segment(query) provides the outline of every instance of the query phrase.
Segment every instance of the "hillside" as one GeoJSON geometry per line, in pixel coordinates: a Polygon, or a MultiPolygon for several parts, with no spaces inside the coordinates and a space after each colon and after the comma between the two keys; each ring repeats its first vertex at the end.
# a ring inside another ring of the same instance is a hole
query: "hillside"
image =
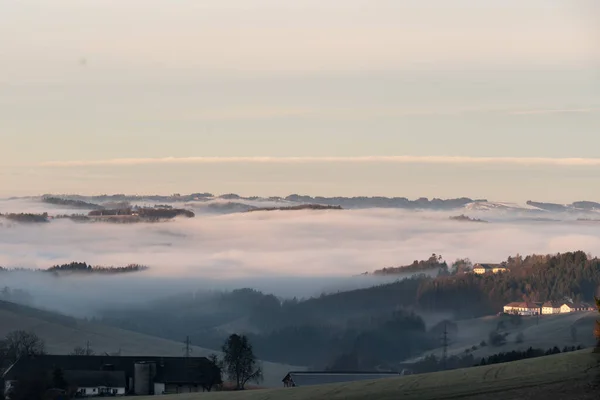
{"type": "MultiPolygon", "coordinates": [[[[181,356],[183,352],[183,343],[168,340],[89,322],[49,312],[0,301],[0,337],[4,337],[10,332],[16,330],[25,330],[34,332],[46,342],[46,348],[49,354],[69,354],[75,346],[84,346],[88,340],[93,350],[98,354],[107,353],[114,353],[120,350],[122,355],[181,356]]],[[[299,367],[263,362],[265,377],[264,387],[278,387],[282,378],[288,372],[299,367]]],[[[215,351],[199,347],[193,346],[192,356],[207,356],[215,351]]]]}
{"type": "MultiPolygon", "coordinates": [[[[476,360],[501,352],[507,352],[515,350],[525,350],[529,347],[547,349],[557,346],[561,349],[565,346],[573,346],[592,347],[596,344],[592,334],[597,313],[593,312],[574,313],[553,315],[544,315],[538,319],[534,317],[522,317],[518,326],[510,322],[508,318],[488,317],[456,321],[457,329],[457,335],[450,338],[447,354],[461,356],[468,350],[476,360]],[[503,327],[498,332],[508,333],[506,344],[499,346],[479,346],[482,340],[488,342],[488,336],[490,332],[496,330],[500,320],[504,320],[503,327]],[[516,338],[521,333],[523,339],[521,343],[517,343],[516,338]],[[478,349],[473,351],[473,345],[478,349]]],[[[439,357],[442,353],[441,346],[408,361],[410,362],[419,360],[428,355],[432,354],[439,357]]]]}
{"type": "MultiPolygon", "coordinates": [[[[163,397],[167,400],[298,400],[308,399],[317,400],[330,400],[343,399],[352,400],[375,399],[382,400],[403,398],[403,400],[466,399],[474,400],[527,399],[597,399],[599,391],[600,356],[587,350],[577,352],[474,368],[380,380],[299,388],[231,393],[227,392],[204,394],[195,394],[163,397]]],[[[151,398],[140,398],[140,400],[148,400],[151,398]]]]}

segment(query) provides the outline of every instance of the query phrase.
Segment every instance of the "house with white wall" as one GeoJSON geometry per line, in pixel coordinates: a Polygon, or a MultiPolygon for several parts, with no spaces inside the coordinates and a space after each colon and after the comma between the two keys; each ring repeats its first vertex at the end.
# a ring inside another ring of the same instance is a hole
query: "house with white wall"
{"type": "Polygon", "coordinates": [[[550,301],[546,302],[542,305],[542,314],[547,315],[555,314],[559,314],[561,311],[561,307],[563,304],[562,302],[550,301]]]}
{"type": "Polygon", "coordinates": [[[124,396],[126,393],[126,375],[124,371],[70,371],[68,370],[64,372],[64,377],[69,386],[77,388],[77,392],[78,396],[85,397],[116,396],[124,396]]]}
{"type": "Polygon", "coordinates": [[[494,274],[502,272],[506,272],[509,270],[502,264],[478,264],[480,263],[473,265],[473,271],[475,274],[479,274],[481,275],[489,272],[490,273],[494,273],[494,274]]]}
{"type": "Polygon", "coordinates": [[[505,305],[503,309],[504,313],[511,314],[515,314],[519,315],[528,316],[538,315],[542,312],[542,307],[536,303],[530,302],[515,302],[505,305]]]}
{"type": "Polygon", "coordinates": [[[591,306],[579,303],[578,303],[564,302],[560,308],[560,313],[565,313],[587,311],[591,308],[589,307],[591,306]]]}
{"type": "Polygon", "coordinates": [[[70,389],[82,397],[104,397],[138,395],[142,396],[202,392],[214,388],[221,371],[205,357],[163,357],[141,356],[94,356],[40,355],[42,356],[23,357],[6,370],[2,377],[5,383],[5,394],[9,394],[12,386],[17,382],[38,376],[51,374],[57,368],[63,371],[64,377],[70,389]]]}

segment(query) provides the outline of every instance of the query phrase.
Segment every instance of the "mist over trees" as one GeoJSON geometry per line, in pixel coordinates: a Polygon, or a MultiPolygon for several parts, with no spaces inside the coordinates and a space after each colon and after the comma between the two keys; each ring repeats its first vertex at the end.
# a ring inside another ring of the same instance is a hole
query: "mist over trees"
{"type": "MultiPolygon", "coordinates": [[[[333,293],[307,299],[282,299],[251,289],[241,289],[228,292],[177,296],[152,303],[148,308],[107,310],[100,320],[105,323],[132,330],[176,340],[190,332],[193,342],[206,348],[220,348],[231,323],[251,341],[257,357],[264,360],[322,368],[354,369],[393,368],[395,363],[419,354],[423,351],[438,347],[441,325],[434,326],[428,331],[419,313],[445,313],[458,318],[469,318],[496,314],[506,303],[520,300],[525,297],[539,301],[562,299],[566,296],[585,301],[592,299],[600,282],[600,262],[581,251],[547,256],[508,257],[506,264],[510,271],[505,273],[480,275],[469,273],[471,261],[459,260],[450,267],[437,256],[410,266],[416,275],[390,283],[362,289],[333,293]],[[430,270],[432,266],[440,271],[434,274],[417,274],[422,270],[430,270]]],[[[483,333],[481,340],[497,346],[505,340],[500,327],[492,338],[483,333]]],[[[518,316],[505,321],[516,326],[521,322],[518,316]]],[[[449,333],[453,334],[453,324],[448,324],[449,333]]]]}

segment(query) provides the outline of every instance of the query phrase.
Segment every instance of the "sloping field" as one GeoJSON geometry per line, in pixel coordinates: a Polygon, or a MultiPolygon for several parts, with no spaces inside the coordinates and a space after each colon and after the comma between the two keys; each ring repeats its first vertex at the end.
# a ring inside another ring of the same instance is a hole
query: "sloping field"
{"type": "MultiPolygon", "coordinates": [[[[16,330],[25,330],[34,332],[45,341],[47,352],[51,354],[69,354],[75,346],[85,347],[88,340],[96,354],[113,353],[120,350],[123,355],[183,356],[184,344],[98,324],[90,323],[85,321],[6,302],[0,302],[0,337],[4,337],[8,332],[16,330]]],[[[290,366],[275,363],[263,362],[265,380],[262,385],[266,387],[280,387],[281,379],[291,370],[302,370],[302,367],[290,366]]],[[[193,346],[192,356],[206,356],[212,353],[220,354],[215,351],[199,347],[193,346]]]]}
{"type": "MultiPolygon", "coordinates": [[[[471,352],[476,359],[485,357],[502,352],[517,350],[525,350],[529,347],[547,349],[556,346],[561,349],[565,346],[576,346],[591,347],[596,344],[592,334],[597,312],[580,312],[573,313],[541,316],[539,319],[535,317],[522,317],[520,326],[515,326],[506,320],[501,331],[509,333],[506,344],[499,347],[487,346],[483,347],[479,346],[482,341],[489,342],[488,337],[490,332],[495,330],[501,318],[493,316],[461,321],[457,321],[458,335],[450,340],[448,351],[449,355],[460,355],[473,346],[477,346],[477,350],[471,352]],[[522,332],[523,343],[516,343],[516,337],[522,332]]],[[[443,349],[439,347],[409,361],[417,361],[430,353],[440,357],[443,349]]]]}
{"type": "Polygon", "coordinates": [[[546,399],[598,399],[600,395],[599,377],[600,371],[600,355],[586,350],[582,351],[488,366],[443,372],[380,380],[299,388],[294,388],[240,392],[229,392],[168,396],[162,397],[166,400],[299,400],[305,399],[322,400],[375,400],[409,399],[413,400],[456,399],[546,399]]]}

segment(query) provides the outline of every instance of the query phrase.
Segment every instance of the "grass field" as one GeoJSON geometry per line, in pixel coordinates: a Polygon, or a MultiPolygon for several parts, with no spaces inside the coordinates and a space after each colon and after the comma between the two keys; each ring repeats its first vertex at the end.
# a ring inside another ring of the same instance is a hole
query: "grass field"
{"type": "MultiPolygon", "coordinates": [[[[51,354],[69,354],[75,346],[85,346],[88,340],[96,354],[113,353],[121,350],[122,355],[183,356],[184,344],[120,329],[89,322],[4,302],[0,302],[0,337],[4,337],[9,332],[15,330],[25,330],[34,332],[45,341],[47,352],[51,354]]],[[[291,370],[300,370],[304,368],[274,363],[263,362],[265,381],[261,384],[265,387],[280,387],[281,379],[291,370]]],[[[192,356],[206,356],[216,351],[199,347],[193,346],[192,356]]]]}
{"type": "MultiPolygon", "coordinates": [[[[494,316],[465,320],[457,322],[458,330],[457,336],[451,339],[448,350],[449,355],[460,355],[473,346],[477,346],[477,350],[471,352],[476,359],[503,352],[515,350],[524,350],[529,347],[547,349],[556,346],[561,349],[565,346],[576,346],[591,347],[596,344],[592,333],[597,313],[593,312],[579,312],[573,313],[542,316],[538,319],[534,317],[522,317],[520,326],[515,326],[505,321],[505,328],[500,331],[509,333],[506,344],[500,347],[488,346],[484,347],[478,346],[482,340],[488,341],[489,333],[496,328],[501,318],[494,316]],[[523,333],[523,343],[515,343],[518,333],[523,333]],[[571,330],[573,326],[575,330],[575,341],[571,330]]],[[[443,348],[439,347],[412,359],[409,361],[417,361],[430,353],[440,357],[443,348]]]]}
{"type": "MultiPolygon", "coordinates": [[[[166,400],[339,400],[384,400],[401,399],[405,400],[464,399],[494,399],[600,399],[600,355],[593,353],[590,349],[577,352],[561,354],[503,364],[381,380],[288,389],[192,394],[160,397],[166,400]]],[[[153,397],[139,399],[149,400],[153,397]]]]}

